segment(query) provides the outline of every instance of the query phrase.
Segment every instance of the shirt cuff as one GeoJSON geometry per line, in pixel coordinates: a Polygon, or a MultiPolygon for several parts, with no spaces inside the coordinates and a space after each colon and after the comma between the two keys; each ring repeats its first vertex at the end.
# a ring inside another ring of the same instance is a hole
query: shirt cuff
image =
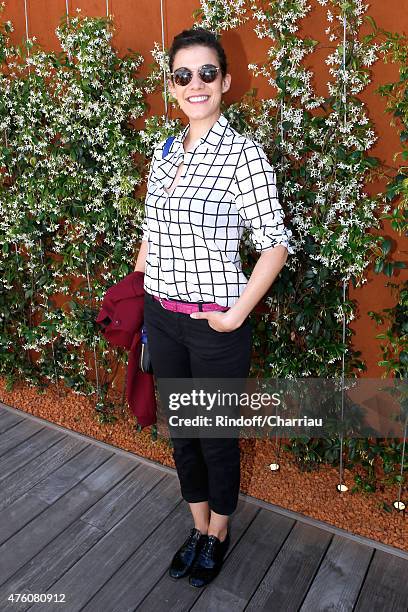
{"type": "Polygon", "coordinates": [[[287,228],[281,233],[277,235],[268,234],[268,228],[262,228],[258,229],[253,229],[252,233],[252,237],[256,251],[258,252],[262,252],[268,249],[274,248],[276,246],[281,245],[287,248],[289,254],[294,254],[294,250],[290,244],[290,239],[292,236],[292,232],[287,228]]]}

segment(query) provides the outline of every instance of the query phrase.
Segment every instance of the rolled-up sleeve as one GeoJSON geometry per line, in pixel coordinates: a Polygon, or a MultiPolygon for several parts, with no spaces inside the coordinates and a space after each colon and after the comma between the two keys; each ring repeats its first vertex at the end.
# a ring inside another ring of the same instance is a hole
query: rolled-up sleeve
{"type": "Polygon", "coordinates": [[[261,252],[279,245],[285,246],[289,254],[293,254],[293,250],[290,244],[292,233],[284,224],[285,215],[279,201],[277,188],[275,171],[269,162],[261,146],[255,142],[251,141],[245,143],[239,158],[232,187],[235,191],[235,200],[238,212],[247,227],[251,230],[254,246],[257,252],[261,252]]]}

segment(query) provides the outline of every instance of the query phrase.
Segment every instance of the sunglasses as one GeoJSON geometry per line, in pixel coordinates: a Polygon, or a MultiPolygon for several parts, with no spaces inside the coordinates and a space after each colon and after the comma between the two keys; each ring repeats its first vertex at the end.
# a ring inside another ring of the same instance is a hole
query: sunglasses
{"type": "MultiPolygon", "coordinates": [[[[185,67],[181,67],[176,70],[170,74],[173,80],[176,84],[184,87],[190,83],[192,79],[193,75],[193,71],[185,67]]],[[[210,83],[214,81],[217,77],[218,71],[221,69],[211,64],[206,64],[197,69],[197,71],[201,80],[206,83],[210,83]]]]}

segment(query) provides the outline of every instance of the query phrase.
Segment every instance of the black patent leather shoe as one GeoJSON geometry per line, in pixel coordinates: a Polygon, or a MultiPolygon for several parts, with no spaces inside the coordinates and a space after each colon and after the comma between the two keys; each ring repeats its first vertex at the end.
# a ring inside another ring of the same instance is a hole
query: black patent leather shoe
{"type": "Polygon", "coordinates": [[[197,556],[190,573],[189,582],[192,586],[198,587],[202,587],[210,583],[218,574],[223,564],[223,560],[230,543],[230,536],[228,531],[225,539],[222,543],[215,535],[205,536],[205,540],[197,556]]]}
{"type": "Polygon", "coordinates": [[[196,558],[201,546],[204,542],[206,536],[197,529],[192,527],[190,534],[184,543],[175,554],[169,568],[169,574],[171,578],[178,579],[187,575],[190,571],[194,561],[196,558]]]}

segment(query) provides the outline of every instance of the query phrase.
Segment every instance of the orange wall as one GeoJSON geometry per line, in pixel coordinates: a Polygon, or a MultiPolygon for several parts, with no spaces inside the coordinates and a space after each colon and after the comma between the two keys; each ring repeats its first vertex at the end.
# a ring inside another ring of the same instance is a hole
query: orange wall
{"type": "MultiPolygon", "coordinates": [[[[161,31],[160,0],[108,0],[109,12],[113,15],[116,31],[113,43],[120,53],[126,53],[128,47],[143,54],[146,62],[140,74],[146,74],[152,59],[150,52],[156,40],[161,46],[161,31]]],[[[229,63],[229,71],[232,76],[232,87],[225,97],[226,104],[236,101],[251,87],[257,87],[259,98],[274,95],[265,78],[259,77],[255,79],[247,69],[247,63],[261,63],[269,46],[267,39],[259,40],[249,24],[244,24],[240,29],[222,34],[222,39],[229,63]]],[[[393,306],[394,299],[385,287],[386,277],[369,272],[367,283],[360,289],[350,291],[350,295],[358,301],[357,319],[353,325],[355,331],[354,344],[361,351],[371,377],[380,376],[383,370],[376,365],[381,356],[379,346],[375,336],[380,331],[367,315],[368,311],[393,306]]],[[[398,74],[396,65],[377,62],[372,68],[373,81],[360,96],[367,105],[370,118],[374,123],[378,140],[371,153],[392,166],[394,153],[400,150],[400,143],[396,129],[390,126],[390,115],[384,113],[385,100],[373,92],[379,85],[398,79],[398,74]]],[[[328,67],[323,61],[332,48],[324,31],[327,27],[326,8],[319,5],[317,0],[310,0],[313,9],[303,21],[300,35],[308,36],[321,41],[321,45],[307,61],[315,74],[313,84],[318,95],[327,95],[328,67]]],[[[27,0],[29,36],[36,36],[40,44],[49,49],[60,49],[54,30],[66,13],[66,0],[27,0]]],[[[164,9],[165,45],[169,47],[175,34],[192,25],[192,12],[200,6],[199,0],[163,0],[164,9]]],[[[408,11],[403,9],[401,0],[372,0],[368,12],[379,26],[389,31],[408,33],[408,11]]],[[[24,0],[6,0],[4,18],[12,20],[15,30],[12,41],[20,42],[25,35],[24,0]]],[[[72,16],[79,7],[83,15],[96,16],[106,15],[106,0],[68,0],[69,11],[72,16]]],[[[408,261],[408,240],[400,238],[396,242],[394,257],[408,261]]],[[[158,93],[149,98],[152,114],[164,114],[163,100],[158,93]]],[[[367,192],[371,194],[379,193],[384,188],[382,183],[367,185],[367,192]]],[[[386,225],[384,233],[397,238],[386,225]]],[[[398,279],[408,278],[407,272],[403,270],[398,279]]],[[[369,32],[368,26],[363,26],[362,34],[369,32]]]]}

